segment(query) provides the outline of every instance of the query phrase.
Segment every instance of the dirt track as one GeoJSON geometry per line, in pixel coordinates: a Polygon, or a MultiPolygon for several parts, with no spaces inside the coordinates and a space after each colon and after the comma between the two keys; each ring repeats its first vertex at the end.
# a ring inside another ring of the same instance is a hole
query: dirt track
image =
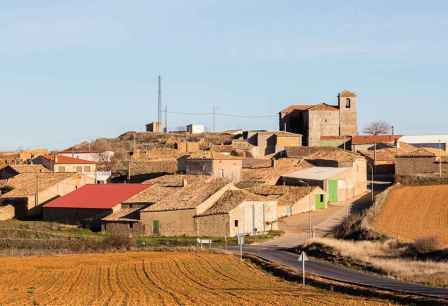
{"type": "Polygon", "coordinates": [[[4,257],[0,259],[0,305],[175,305],[179,304],[186,305],[384,305],[381,301],[340,295],[302,286],[272,277],[229,255],[202,253],[172,252],[136,252],[130,253],[76,255],[34,257],[4,257]]]}
{"type": "Polygon", "coordinates": [[[389,236],[412,241],[419,238],[430,237],[435,237],[444,245],[448,245],[448,185],[436,185],[432,186],[408,186],[396,187],[391,190],[380,212],[375,218],[373,225],[376,230],[389,236]]]}

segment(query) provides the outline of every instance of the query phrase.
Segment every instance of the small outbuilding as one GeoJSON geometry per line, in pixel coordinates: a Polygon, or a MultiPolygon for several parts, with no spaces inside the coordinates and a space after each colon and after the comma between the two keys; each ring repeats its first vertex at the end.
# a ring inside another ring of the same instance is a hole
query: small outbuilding
{"type": "Polygon", "coordinates": [[[251,193],[245,190],[228,190],[216,201],[214,205],[202,213],[195,216],[197,227],[198,236],[225,237],[223,236],[232,237],[243,234],[255,235],[278,229],[277,218],[277,201],[269,199],[265,197],[251,193]]]}
{"type": "Polygon", "coordinates": [[[326,192],[321,189],[323,188],[316,186],[280,186],[260,185],[247,189],[252,193],[264,196],[270,199],[276,200],[278,205],[277,208],[277,213],[279,218],[298,214],[310,211],[327,208],[328,204],[328,196],[326,192]]]}
{"type": "Polygon", "coordinates": [[[238,182],[241,178],[241,173],[243,162],[243,157],[228,155],[211,151],[204,151],[191,154],[185,161],[186,174],[197,175],[208,175],[227,179],[233,182],[238,182]]]}

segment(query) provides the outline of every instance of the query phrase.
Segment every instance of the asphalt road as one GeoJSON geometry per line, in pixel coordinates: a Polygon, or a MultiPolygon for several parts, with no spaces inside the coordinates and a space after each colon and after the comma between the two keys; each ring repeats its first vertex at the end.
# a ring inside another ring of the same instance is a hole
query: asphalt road
{"type": "MultiPolygon", "coordinates": [[[[448,304],[448,288],[441,288],[431,287],[399,281],[373,274],[356,271],[329,263],[314,260],[310,259],[306,264],[305,272],[314,274],[325,278],[347,283],[370,287],[378,289],[382,289],[417,295],[433,297],[441,299],[446,299],[448,304]]],[[[255,246],[245,246],[244,251],[246,253],[253,254],[270,261],[277,262],[287,266],[301,273],[301,266],[298,261],[298,255],[283,249],[255,246]]]]}

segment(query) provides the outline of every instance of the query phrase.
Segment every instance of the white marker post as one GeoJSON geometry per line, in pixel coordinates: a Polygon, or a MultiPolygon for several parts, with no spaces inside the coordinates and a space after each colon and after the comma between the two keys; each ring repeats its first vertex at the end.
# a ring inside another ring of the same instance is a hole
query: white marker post
{"type": "Polygon", "coordinates": [[[299,262],[302,262],[302,276],[303,284],[305,287],[306,282],[305,281],[305,261],[308,261],[308,258],[305,252],[304,251],[299,254],[298,259],[299,262]]]}
{"type": "Polygon", "coordinates": [[[242,262],[243,260],[243,251],[244,239],[244,235],[242,234],[238,234],[238,243],[240,247],[240,258],[242,262]]]}

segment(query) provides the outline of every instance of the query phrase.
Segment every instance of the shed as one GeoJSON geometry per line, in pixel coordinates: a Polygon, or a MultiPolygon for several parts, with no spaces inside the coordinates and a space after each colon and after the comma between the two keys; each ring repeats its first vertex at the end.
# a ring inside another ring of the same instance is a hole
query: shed
{"type": "Polygon", "coordinates": [[[228,190],[218,199],[214,205],[202,213],[195,216],[198,229],[198,235],[203,236],[222,237],[226,236],[231,237],[241,234],[247,234],[254,235],[278,229],[277,218],[277,201],[269,199],[265,197],[251,193],[245,190],[228,190]]]}

